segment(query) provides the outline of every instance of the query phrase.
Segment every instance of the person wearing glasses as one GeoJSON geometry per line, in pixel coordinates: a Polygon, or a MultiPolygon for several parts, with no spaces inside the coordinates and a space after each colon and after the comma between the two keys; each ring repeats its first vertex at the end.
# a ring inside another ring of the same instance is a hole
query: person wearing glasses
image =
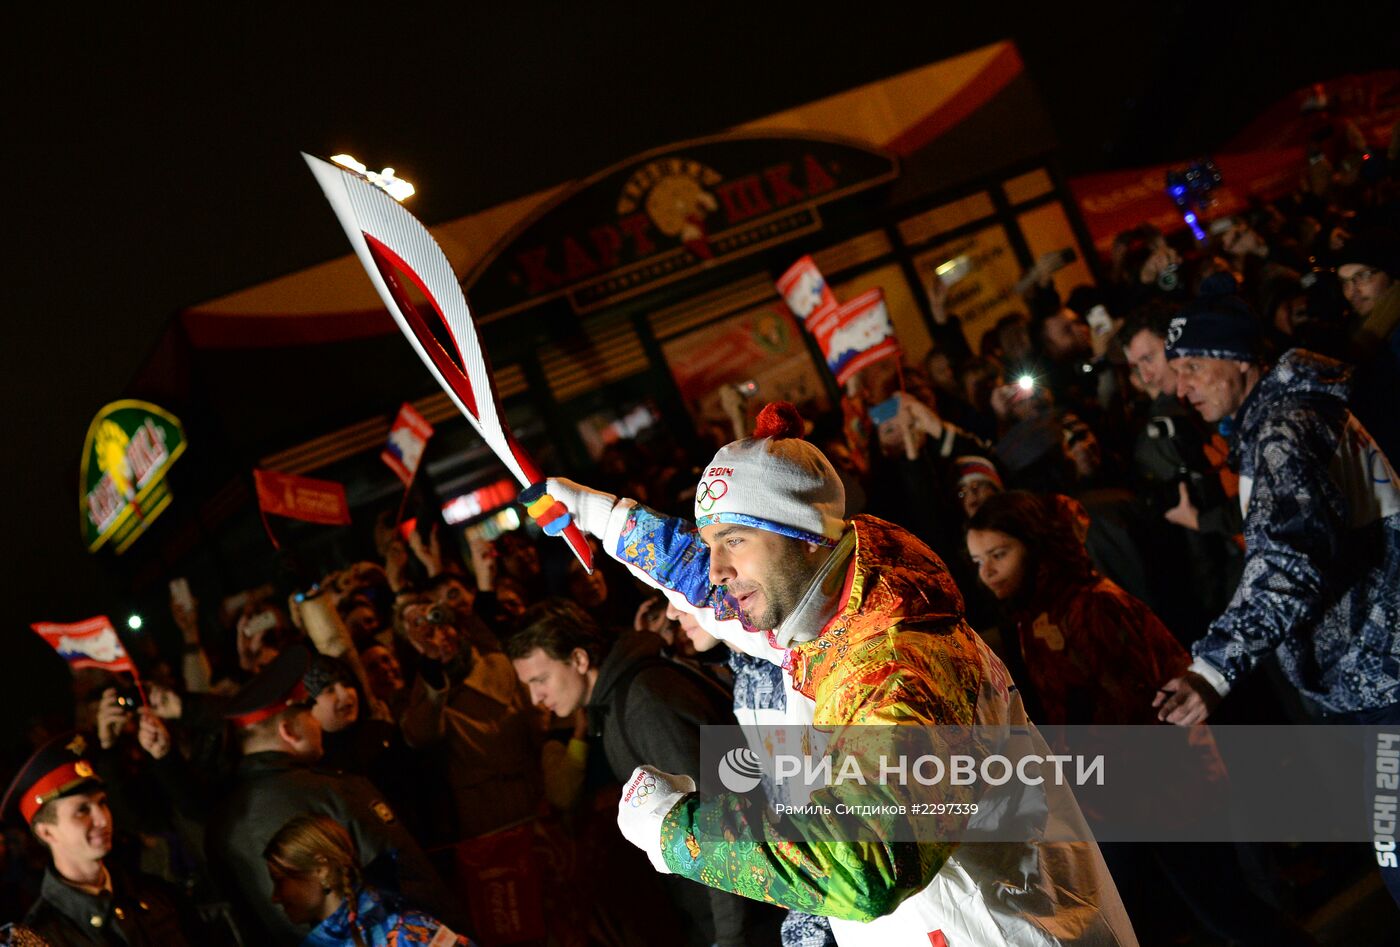
{"type": "Polygon", "coordinates": [[[1360,320],[1352,334],[1353,361],[1357,369],[1353,382],[1352,409],[1390,458],[1400,457],[1400,413],[1394,409],[1400,400],[1400,330],[1400,238],[1394,231],[1375,230],[1359,234],[1347,242],[1333,257],[1342,292],[1360,320]]]}
{"type": "Polygon", "coordinates": [[[1379,300],[1400,280],[1400,249],[1395,233],[1387,231],[1372,231],[1362,233],[1348,241],[1335,256],[1336,272],[1347,300],[1358,315],[1364,320],[1371,318],[1379,300]]]}

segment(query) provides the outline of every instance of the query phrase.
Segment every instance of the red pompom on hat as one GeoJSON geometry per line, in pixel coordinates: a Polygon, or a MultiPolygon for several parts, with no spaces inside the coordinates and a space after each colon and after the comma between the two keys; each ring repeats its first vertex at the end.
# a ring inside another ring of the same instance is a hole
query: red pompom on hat
{"type": "Polygon", "coordinates": [[[792,403],[784,401],[769,402],[758,414],[752,437],[757,439],[766,438],[780,439],[785,438],[802,438],[805,431],[804,421],[797,409],[792,403]]]}

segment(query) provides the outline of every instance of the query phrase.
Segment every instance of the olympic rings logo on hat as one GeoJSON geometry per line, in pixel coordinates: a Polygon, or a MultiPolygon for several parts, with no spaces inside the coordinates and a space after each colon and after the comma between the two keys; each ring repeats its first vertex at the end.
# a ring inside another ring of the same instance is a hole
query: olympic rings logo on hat
{"type": "Polygon", "coordinates": [[[721,479],[716,479],[707,482],[703,480],[699,485],[696,501],[697,507],[705,512],[709,512],[718,500],[724,497],[728,491],[727,482],[721,479]]]}
{"type": "Polygon", "coordinates": [[[642,800],[657,791],[656,782],[655,778],[648,775],[629,797],[628,802],[629,806],[636,809],[642,805],[642,800]]]}

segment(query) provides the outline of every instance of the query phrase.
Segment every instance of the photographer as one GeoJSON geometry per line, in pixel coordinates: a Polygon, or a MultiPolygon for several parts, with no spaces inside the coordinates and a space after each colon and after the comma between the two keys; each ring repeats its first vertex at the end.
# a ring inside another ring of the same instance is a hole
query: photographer
{"type": "Polygon", "coordinates": [[[1133,478],[1148,503],[1171,527],[1164,537],[1171,545],[1172,554],[1159,558],[1175,574],[1170,584],[1177,589],[1193,589],[1193,597],[1173,596],[1163,616],[1183,641],[1193,641],[1203,632],[1210,619],[1224,610],[1238,582],[1244,560],[1238,538],[1243,524],[1237,500],[1238,479],[1223,467],[1226,449],[1222,439],[1209,433],[1195,415],[1176,398],[1176,373],[1165,352],[1167,328],[1176,308],[1163,303],[1144,306],[1129,315],[1119,333],[1125,356],[1150,400],[1149,418],[1135,438],[1132,455],[1133,478]]]}
{"type": "Polygon", "coordinates": [[[455,611],[437,603],[432,593],[412,593],[401,597],[396,607],[395,629],[422,658],[400,721],[405,741],[416,750],[441,745],[445,751],[446,776],[457,821],[455,838],[475,837],[534,816],[541,796],[540,756],[534,712],[509,660],[498,651],[482,651],[464,632],[455,611]]]}

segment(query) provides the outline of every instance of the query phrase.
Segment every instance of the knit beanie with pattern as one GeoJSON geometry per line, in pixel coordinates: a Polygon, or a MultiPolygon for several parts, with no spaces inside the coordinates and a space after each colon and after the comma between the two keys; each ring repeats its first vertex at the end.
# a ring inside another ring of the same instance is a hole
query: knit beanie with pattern
{"type": "Polygon", "coordinates": [[[704,469],[697,488],[694,510],[698,528],[717,523],[730,523],[762,529],[825,546],[834,546],[846,529],[844,487],[832,464],[818,448],[801,438],[804,422],[794,406],[786,402],[773,402],[760,412],[753,436],[730,443],[719,450],[704,469]]]}

